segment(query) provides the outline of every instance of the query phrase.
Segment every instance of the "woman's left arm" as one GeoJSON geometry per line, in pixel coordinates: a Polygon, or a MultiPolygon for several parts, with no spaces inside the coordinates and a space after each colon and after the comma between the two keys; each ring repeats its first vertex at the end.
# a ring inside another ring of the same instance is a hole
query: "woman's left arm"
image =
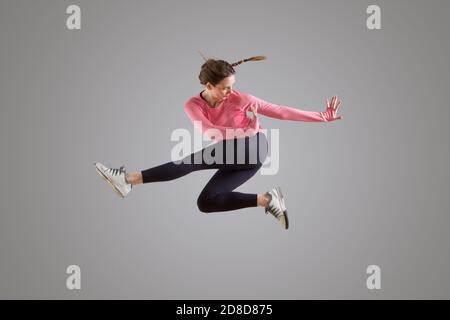
{"type": "Polygon", "coordinates": [[[331,103],[327,98],[326,105],[326,110],[323,112],[307,111],[285,106],[276,105],[255,97],[251,95],[252,106],[251,108],[258,113],[270,117],[282,120],[304,121],[309,122],[331,122],[331,121],[343,119],[343,116],[337,116],[337,112],[341,103],[337,96],[332,96],[331,103]]]}

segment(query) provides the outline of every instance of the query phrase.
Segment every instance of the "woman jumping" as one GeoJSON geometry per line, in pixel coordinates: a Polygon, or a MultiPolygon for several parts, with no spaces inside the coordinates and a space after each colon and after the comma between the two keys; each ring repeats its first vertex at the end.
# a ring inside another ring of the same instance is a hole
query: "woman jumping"
{"type": "Polygon", "coordinates": [[[199,76],[200,83],[205,86],[203,91],[189,99],[185,104],[184,110],[195,126],[211,139],[219,141],[199,151],[191,154],[181,160],[173,161],[138,172],[127,173],[123,166],[117,169],[107,167],[100,163],[94,163],[98,174],[108,182],[121,197],[125,197],[135,185],[147,183],[174,180],[197,170],[218,169],[201,192],[197,200],[197,205],[200,211],[205,213],[227,211],[250,207],[262,207],[277,219],[284,229],[288,229],[289,223],[285,201],[280,187],[275,187],[271,190],[258,195],[233,191],[256,174],[266,159],[268,148],[268,141],[258,121],[258,114],[282,120],[317,122],[327,122],[342,119],[337,113],[341,102],[334,96],[331,100],[326,102],[326,112],[305,111],[290,107],[272,104],[249,94],[232,89],[235,82],[235,67],[245,62],[264,60],[265,56],[257,56],[230,64],[223,60],[207,59],[201,68],[199,76]],[[253,116],[248,118],[247,111],[253,116]],[[243,161],[236,161],[239,157],[243,161]]]}

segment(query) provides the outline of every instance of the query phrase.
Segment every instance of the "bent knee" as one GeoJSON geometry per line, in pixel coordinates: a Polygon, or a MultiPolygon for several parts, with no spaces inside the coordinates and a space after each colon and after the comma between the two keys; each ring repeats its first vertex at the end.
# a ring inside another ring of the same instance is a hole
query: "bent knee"
{"type": "Polygon", "coordinates": [[[206,196],[202,195],[201,194],[197,200],[197,205],[199,210],[203,213],[209,213],[214,211],[213,208],[212,202],[210,198],[206,196]]]}

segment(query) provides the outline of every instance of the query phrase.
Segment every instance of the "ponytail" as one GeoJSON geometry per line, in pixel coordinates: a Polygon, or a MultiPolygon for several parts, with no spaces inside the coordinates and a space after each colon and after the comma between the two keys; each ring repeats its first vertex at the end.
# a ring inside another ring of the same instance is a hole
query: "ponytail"
{"type": "Polygon", "coordinates": [[[251,57],[247,59],[241,60],[237,62],[231,64],[232,67],[234,67],[239,65],[245,62],[252,61],[257,61],[264,60],[267,58],[264,56],[253,56],[255,57],[251,57]]]}

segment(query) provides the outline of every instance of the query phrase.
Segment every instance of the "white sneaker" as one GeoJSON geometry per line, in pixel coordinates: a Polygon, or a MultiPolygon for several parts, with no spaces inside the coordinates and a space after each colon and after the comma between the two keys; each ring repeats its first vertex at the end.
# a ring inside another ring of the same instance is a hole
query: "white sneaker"
{"type": "Polygon", "coordinates": [[[266,193],[272,197],[266,209],[266,214],[270,213],[277,219],[283,228],[287,230],[289,226],[289,222],[287,213],[287,209],[285,205],[284,198],[281,192],[281,187],[276,187],[266,193]]]}
{"type": "Polygon", "coordinates": [[[132,188],[131,184],[126,182],[125,177],[126,173],[123,166],[118,169],[108,168],[102,164],[96,161],[95,165],[97,173],[110,184],[119,196],[123,198],[130,192],[132,188]]]}

